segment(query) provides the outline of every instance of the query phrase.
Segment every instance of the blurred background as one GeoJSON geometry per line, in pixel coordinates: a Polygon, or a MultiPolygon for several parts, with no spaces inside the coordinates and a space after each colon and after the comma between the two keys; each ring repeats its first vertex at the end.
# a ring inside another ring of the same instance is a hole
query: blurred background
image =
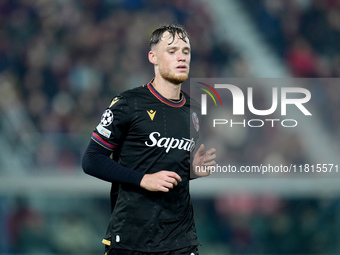
{"type": "MultiPolygon", "coordinates": [[[[184,25],[191,37],[192,54],[191,77],[280,78],[294,77],[323,78],[323,82],[315,82],[307,87],[312,93],[313,119],[290,133],[277,129],[253,129],[231,135],[219,150],[225,162],[255,164],[272,161],[299,164],[334,163],[338,162],[340,134],[340,86],[335,86],[340,73],[340,0],[332,0],[120,0],[0,0],[0,254],[103,254],[101,240],[105,233],[110,212],[108,184],[85,175],[80,168],[81,157],[89,141],[92,130],[99,122],[101,114],[115,94],[146,83],[153,78],[153,67],[147,60],[149,36],[153,29],[164,23],[176,23],[184,25]],[[330,86],[326,82],[329,78],[333,81],[330,86]]],[[[310,178],[235,178],[216,178],[200,179],[192,182],[192,193],[198,234],[203,245],[199,251],[203,255],[250,254],[340,254],[340,186],[337,178],[310,178]]],[[[259,86],[257,98],[265,101],[268,94],[265,86],[259,86]]],[[[189,86],[188,80],[182,89],[189,86]]]]}

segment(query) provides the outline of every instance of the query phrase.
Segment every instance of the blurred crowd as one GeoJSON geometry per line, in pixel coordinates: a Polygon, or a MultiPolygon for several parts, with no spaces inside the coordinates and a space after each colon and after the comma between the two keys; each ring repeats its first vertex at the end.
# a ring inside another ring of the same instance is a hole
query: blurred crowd
{"type": "Polygon", "coordinates": [[[204,254],[217,250],[221,243],[225,244],[224,250],[219,254],[287,254],[337,254],[339,251],[338,239],[339,231],[339,199],[329,199],[307,198],[303,199],[285,198],[279,198],[272,194],[260,195],[242,193],[240,194],[231,194],[216,197],[214,201],[197,201],[196,209],[198,230],[203,243],[210,245],[204,254]]]}
{"type": "Polygon", "coordinates": [[[22,194],[11,198],[0,198],[0,218],[2,222],[0,229],[0,254],[90,254],[101,253],[102,247],[101,240],[109,215],[110,209],[108,200],[99,198],[93,199],[70,195],[66,200],[63,196],[54,195],[51,197],[32,197],[22,194]],[[54,203],[50,203],[51,199],[54,203]]]}
{"type": "Polygon", "coordinates": [[[286,1],[272,0],[251,1],[244,0],[243,2],[254,19],[259,31],[283,59],[296,77],[340,77],[340,48],[338,43],[340,39],[340,1],[336,0],[290,0],[286,1]]]}
{"type": "MultiPolygon", "coordinates": [[[[243,254],[320,254],[327,255],[339,254],[340,216],[339,218],[340,202],[338,198],[281,198],[270,194],[260,195],[241,193],[239,194],[229,194],[210,199],[193,199],[197,231],[201,242],[200,254],[214,255],[243,254]]],[[[53,200],[53,204],[45,206],[36,198],[28,198],[23,195],[12,199],[0,199],[0,207],[4,207],[0,212],[0,218],[3,222],[0,226],[0,254],[7,254],[102,254],[104,246],[101,242],[110,212],[108,199],[97,199],[71,196],[67,199],[54,195],[50,197],[41,197],[45,202],[53,200]]]]}
{"type": "MultiPolygon", "coordinates": [[[[101,114],[115,94],[127,89],[144,84],[153,78],[153,68],[147,59],[149,35],[154,28],[163,23],[176,23],[184,25],[190,35],[192,51],[191,77],[248,77],[250,68],[245,58],[235,47],[217,37],[212,20],[213,15],[201,2],[180,0],[174,1],[129,0],[121,1],[104,0],[74,1],[59,1],[7,0],[0,3],[1,33],[0,53],[1,57],[0,72],[11,76],[26,110],[40,135],[31,147],[35,147],[32,168],[36,170],[51,168],[66,171],[77,169],[92,129],[97,125],[101,114]]],[[[283,161],[306,161],[300,142],[293,136],[279,138],[277,129],[249,129],[240,132],[239,140],[221,143],[220,154],[230,163],[246,162],[256,164],[267,159],[267,153],[275,148],[277,153],[283,155],[283,161]],[[297,145],[292,147],[301,149],[302,153],[296,153],[287,148],[291,142],[297,145]]],[[[264,98],[259,88],[259,101],[264,98]]],[[[188,80],[183,86],[184,90],[189,87],[188,80]]]]}
{"type": "MultiPolygon", "coordinates": [[[[97,125],[101,114],[114,95],[124,90],[144,84],[153,78],[153,68],[147,59],[149,35],[154,28],[163,23],[176,23],[184,25],[191,36],[192,52],[191,77],[248,77],[251,69],[243,55],[227,41],[221,41],[217,36],[209,9],[200,2],[179,0],[175,1],[128,0],[116,1],[111,0],[65,1],[3,0],[0,4],[0,73],[7,76],[17,91],[21,101],[40,136],[34,144],[33,168],[55,167],[59,169],[73,169],[78,166],[92,129],[97,125]]],[[[263,35],[290,69],[295,77],[323,78],[337,77],[340,69],[340,48],[336,42],[340,34],[340,1],[267,0],[257,1],[243,1],[263,35]]],[[[307,161],[302,142],[291,134],[281,137],[276,129],[254,129],[236,131],[241,138],[235,141],[229,139],[225,145],[229,161],[256,163],[264,161],[264,156],[275,147],[279,153],[288,157],[285,161],[302,163],[307,161]],[[249,154],[248,151],[256,151],[259,155],[255,153],[249,154]],[[287,147],[299,148],[293,151],[287,147]],[[293,142],[297,146],[287,146],[293,142]]],[[[315,82],[309,89],[319,97],[312,100],[325,127],[332,135],[339,137],[340,114],[337,110],[340,105],[340,89],[336,86],[315,82]]],[[[264,102],[265,97],[261,88],[257,88],[256,102],[264,102]]],[[[183,86],[184,90],[189,87],[188,81],[183,86]]]]}
{"type": "Polygon", "coordinates": [[[191,36],[192,54],[191,77],[218,76],[233,54],[227,42],[216,43],[210,15],[202,4],[192,1],[182,1],[123,0],[121,1],[105,0],[38,1],[34,0],[5,0],[0,2],[0,72],[12,77],[13,82],[30,117],[41,134],[41,139],[37,143],[37,152],[35,156],[35,166],[43,167],[55,166],[63,168],[78,166],[81,153],[90,136],[91,131],[97,124],[103,111],[115,94],[127,89],[145,84],[153,78],[153,66],[148,63],[149,37],[153,29],[164,23],[175,23],[184,25],[191,36]]]}
{"type": "MultiPolygon", "coordinates": [[[[340,0],[289,0],[285,1],[275,0],[243,0],[242,2],[245,8],[249,13],[261,34],[274,50],[291,72],[294,77],[299,78],[340,78],[340,0]]],[[[340,106],[340,88],[335,81],[331,85],[326,82],[316,82],[309,87],[313,95],[317,95],[318,98],[312,98],[324,126],[329,131],[336,141],[340,141],[340,115],[338,110],[340,106]]]]}

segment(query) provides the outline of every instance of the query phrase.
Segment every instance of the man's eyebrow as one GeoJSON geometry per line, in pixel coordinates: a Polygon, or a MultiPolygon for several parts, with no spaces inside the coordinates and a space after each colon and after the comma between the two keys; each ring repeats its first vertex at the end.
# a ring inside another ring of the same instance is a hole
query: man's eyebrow
{"type": "MultiPolygon", "coordinates": [[[[176,50],[180,48],[181,47],[175,46],[168,46],[167,45],[166,50],[175,49],[176,49],[176,50]]],[[[189,46],[185,46],[184,48],[183,46],[183,50],[189,50],[190,52],[191,48],[189,46]]]]}
{"type": "Polygon", "coordinates": [[[167,45],[166,49],[178,49],[180,47],[176,46],[170,46],[172,45],[168,46],[167,45]]]}

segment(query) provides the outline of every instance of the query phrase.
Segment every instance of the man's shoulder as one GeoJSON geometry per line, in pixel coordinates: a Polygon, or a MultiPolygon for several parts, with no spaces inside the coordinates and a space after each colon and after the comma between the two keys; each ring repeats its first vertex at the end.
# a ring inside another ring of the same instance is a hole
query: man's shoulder
{"type": "Polygon", "coordinates": [[[145,84],[131,89],[129,89],[119,94],[121,97],[128,98],[135,96],[137,96],[141,94],[142,93],[147,93],[148,89],[147,90],[147,85],[145,84]]]}
{"type": "Polygon", "coordinates": [[[148,94],[148,90],[146,84],[130,89],[129,89],[117,94],[116,95],[113,99],[113,101],[117,101],[119,100],[124,102],[127,103],[131,102],[131,100],[134,100],[143,97],[143,95],[147,95],[148,94]]]}
{"type": "Polygon", "coordinates": [[[192,97],[187,93],[183,91],[181,91],[183,94],[186,100],[186,104],[190,104],[190,106],[192,106],[199,107],[200,105],[200,104],[197,100],[192,97]]]}
{"type": "Polygon", "coordinates": [[[128,106],[130,101],[140,97],[140,95],[145,94],[146,89],[146,85],[142,85],[131,89],[129,89],[115,95],[111,101],[111,102],[108,108],[120,108],[126,106],[128,106]]]}

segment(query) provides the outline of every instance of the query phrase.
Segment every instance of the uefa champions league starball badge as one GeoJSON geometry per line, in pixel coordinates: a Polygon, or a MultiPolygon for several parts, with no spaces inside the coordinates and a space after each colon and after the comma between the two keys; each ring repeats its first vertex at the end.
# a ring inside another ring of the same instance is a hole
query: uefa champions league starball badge
{"type": "Polygon", "coordinates": [[[103,126],[109,126],[112,122],[114,118],[114,116],[111,110],[110,109],[106,109],[101,118],[101,123],[99,123],[103,126]]]}

